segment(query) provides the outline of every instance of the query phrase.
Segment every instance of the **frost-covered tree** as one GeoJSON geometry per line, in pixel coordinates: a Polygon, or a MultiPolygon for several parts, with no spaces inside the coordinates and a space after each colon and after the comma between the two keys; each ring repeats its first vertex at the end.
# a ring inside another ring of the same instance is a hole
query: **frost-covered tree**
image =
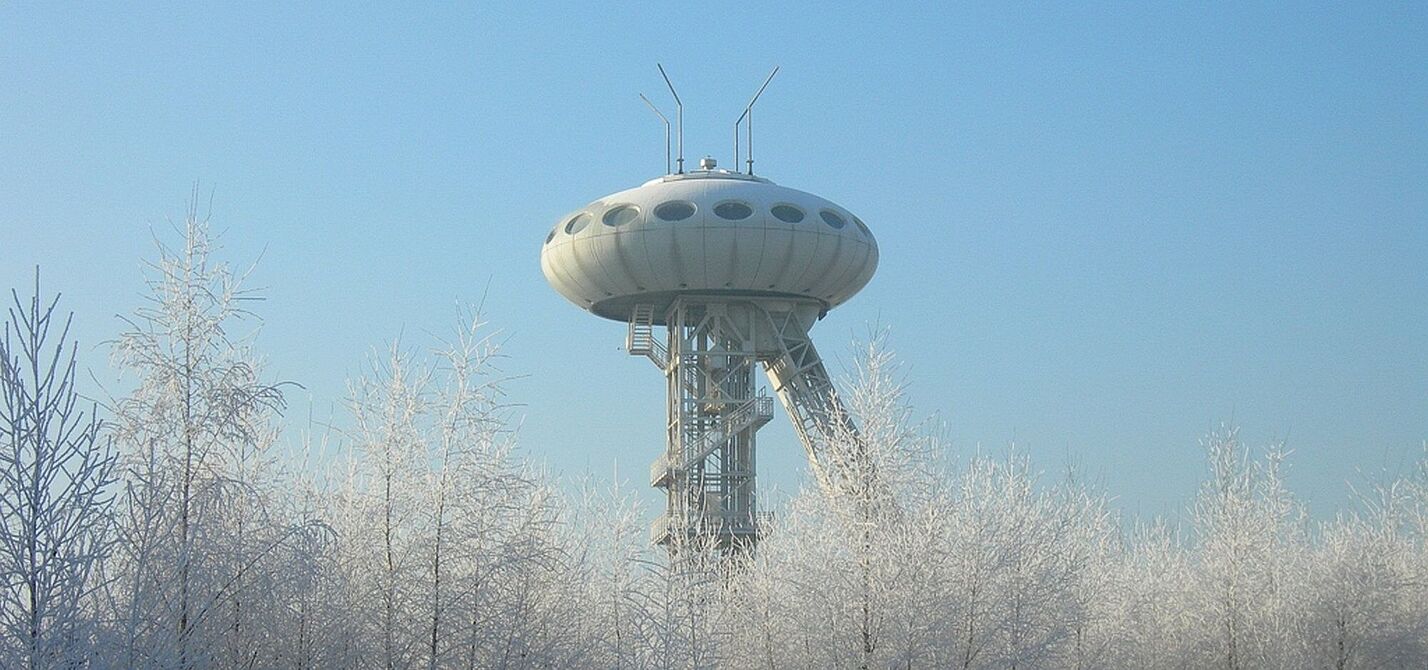
{"type": "Polygon", "coordinates": [[[70,337],[71,316],[58,321],[57,298],[43,302],[37,269],[34,294],[25,301],[15,291],[0,341],[0,667],[37,669],[79,667],[94,661],[97,634],[94,592],[99,584],[97,566],[113,547],[111,505],[117,457],[92,406],[86,411],[76,387],[76,344],[70,337]]]}
{"type": "Polygon", "coordinates": [[[333,521],[328,515],[333,508],[329,479],[338,465],[322,460],[324,440],[314,444],[309,436],[304,436],[304,461],[288,479],[288,495],[279,497],[276,513],[285,527],[302,530],[277,548],[278,555],[273,558],[274,571],[286,577],[275,584],[267,611],[271,613],[267,622],[272,631],[265,665],[302,670],[352,666],[345,651],[350,645],[348,624],[352,610],[348,582],[338,550],[340,537],[331,529],[333,521]]]}
{"type": "Polygon", "coordinates": [[[1428,587],[1425,570],[1425,525],[1424,469],[1427,459],[1407,477],[1371,487],[1362,498],[1359,510],[1341,513],[1321,526],[1317,543],[1308,548],[1304,630],[1308,657],[1325,668],[1412,667],[1428,657],[1428,587]]]}
{"type": "Polygon", "coordinates": [[[52,302],[14,300],[0,355],[0,667],[479,669],[483,668],[963,668],[1428,668],[1428,457],[1403,476],[1384,476],[1334,519],[1312,522],[1286,485],[1289,454],[1281,445],[1250,451],[1228,427],[1205,438],[1206,479],[1182,516],[1121,520],[1108,497],[1071,468],[1065,477],[1047,478],[1021,448],[953,457],[926,422],[916,420],[897,361],[880,335],[858,349],[852,374],[838,386],[847,413],[822,431],[819,475],[763,519],[757,547],[729,550],[700,537],[672,547],[650,546],[642,505],[626,488],[563,484],[517,450],[515,404],[508,399],[498,336],[473,312],[464,313],[453,337],[428,350],[391,346],[350,384],[349,414],[328,423],[327,438],[283,439],[280,388],[264,378],[251,331],[257,328],[244,278],[218,259],[207,223],[191,205],[174,248],[162,246],[148,273],[149,303],[129,317],[112,351],[127,390],[103,424],[77,400],[73,346],[52,302]]]}
{"type": "Polygon", "coordinates": [[[620,480],[617,472],[614,484],[608,489],[598,488],[588,480],[580,483],[578,500],[571,507],[566,528],[575,552],[568,556],[566,569],[579,574],[580,587],[572,600],[579,605],[584,664],[588,667],[603,667],[627,670],[643,667],[640,656],[643,645],[640,616],[636,608],[642,562],[655,559],[636,499],[620,480]]]}
{"type": "Polygon", "coordinates": [[[419,650],[418,583],[421,575],[418,519],[421,512],[421,479],[425,470],[425,445],[421,421],[429,409],[428,384],[431,372],[416,366],[394,345],[386,359],[374,367],[374,374],[352,383],[352,405],[355,427],[353,438],[360,456],[359,479],[352,482],[356,488],[347,495],[348,504],[355,507],[348,520],[356,523],[340,528],[351,556],[351,568],[359,582],[356,601],[371,604],[363,612],[368,619],[353,631],[360,657],[375,667],[388,669],[410,667],[419,650]]]}
{"type": "Polygon", "coordinates": [[[395,345],[368,375],[352,383],[354,470],[340,497],[346,510],[337,516],[341,545],[364,616],[355,629],[360,650],[354,658],[358,665],[387,668],[486,667],[563,664],[578,642],[567,592],[566,548],[557,532],[562,505],[542,474],[514,458],[496,345],[478,317],[466,319],[454,340],[435,352],[433,363],[425,363],[395,345]]]}
{"type": "Polygon", "coordinates": [[[731,576],[729,617],[736,622],[731,645],[735,667],[962,668],[1103,667],[1110,638],[1108,617],[1095,606],[1106,595],[1114,568],[1116,527],[1103,498],[1070,479],[1058,486],[1041,488],[1024,455],[998,459],[978,455],[959,470],[935,456],[943,450],[924,425],[913,420],[895,360],[879,339],[860,350],[856,371],[842,392],[858,433],[830,433],[830,479],[842,485],[805,489],[784,507],[753,555],[744,557],[731,576]]]}
{"type": "Polygon", "coordinates": [[[1196,662],[1191,652],[1192,633],[1198,633],[1197,624],[1192,623],[1195,613],[1189,606],[1192,574],[1181,535],[1162,519],[1147,523],[1138,523],[1126,538],[1113,566],[1110,588],[1099,604],[1109,639],[1105,668],[1192,668],[1196,662]]]}
{"type": "Polygon", "coordinates": [[[1193,560],[1196,579],[1190,605],[1198,615],[1197,627],[1202,634],[1198,645],[1199,663],[1228,669],[1272,667],[1302,667],[1302,638],[1297,631],[1300,609],[1295,602],[1297,584],[1290,581],[1302,573],[1300,552],[1304,544],[1300,508],[1287,492],[1281,475],[1282,449],[1271,449],[1263,462],[1252,459],[1233,428],[1223,428],[1206,439],[1205,446],[1210,472],[1192,511],[1197,553],[1193,560]]]}
{"type": "Polygon", "coordinates": [[[195,196],[178,231],[182,246],[158,245],[158,259],[148,265],[148,304],[123,320],[127,327],[112,347],[114,362],[133,379],[133,390],[114,404],[114,436],[124,455],[125,477],[121,550],[108,565],[114,582],[108,599],[116,611],[115,641],[122,664],[132,667],[252,667],[269,645],[262,629],[271,619],[264,596],[285,576],[274,567],[278,547],[300,531],[275,522],[272,499],[282,487],[265,451],[275,438],[273,422],[284,405],[279,387],[261,379],[259,362],[251,347],[251,333],[234,332],[257,319],[246,307],[259,297],[244,287],[244,277],[215,257],[215,245],[207,217],[200,217],[195,196]]]}

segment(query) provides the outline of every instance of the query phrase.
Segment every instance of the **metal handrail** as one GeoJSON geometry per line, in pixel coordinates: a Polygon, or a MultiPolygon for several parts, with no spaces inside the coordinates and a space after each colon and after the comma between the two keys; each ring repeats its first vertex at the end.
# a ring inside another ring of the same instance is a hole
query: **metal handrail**
{"type": "Polygon", "coordinates": [[[768,396],[758,396],[745,403],[728,414],[716,429],[705,433],[701,436],[698,450],[681,464],[680,469],[687,469],[704,458],[728,438],[728,436],[744,429],[751,425],[765,423],[773,417],[773,399],[768,396]]]}

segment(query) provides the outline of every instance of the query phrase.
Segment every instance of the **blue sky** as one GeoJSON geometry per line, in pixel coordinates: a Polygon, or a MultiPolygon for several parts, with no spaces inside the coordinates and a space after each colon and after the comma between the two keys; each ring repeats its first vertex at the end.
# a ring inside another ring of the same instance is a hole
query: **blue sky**
{"type": "MultiPolygon", "coordinates": [[[[75,312],[88,363],[106,380],[102,343],[141,300],[141,260],[182,210],[193,181],[214,194],[214,221],[235,264],[261,258],[252,282],[267,288],[259,343],[274,376],[306,385],[291,397],[294,418],[331,413],[366,352],[400,334],[415,348],[454,324],[457,300],[486,298],[487,314],[507,335],[513,398],[525,403],[522,448],[563,474],[627,472],[636,483],[662,444],[663,383],[653,367],[622,352],[623,328],[571,307],[546,286],[537,264],[540,241],[560,213],[663,172],[662,129],[635,96],[641,91],[670,108],[653,63],[664,62],[686,101],[686,155],[730,159],[730,122],[773,64],[783,69],[759,105],[756,151],[762,176],[836,200],[866,220],[880,241],[882,265],[869,287],[814,330],[826,355],[846,362],[849,343],[875,323],[890,329],[919,411],[939,416],[957,454],[1022,445],[1048,472],[1077,461],[1131,512],[1172,514],[1189,499],[1203,470],[1196,440],[1222,420],[1235,420],[1254,445],[1285,438],[1294,451],[1290,481],[1320,517],[1346,502],[1347,481],[1416,459],[1428,432],[1428,5],[1417,3],[1031,6],[1002,4],[908,8],[834,3],[448,6],[7,4],[0,6],[0,285],[26,287],[34,263],[75,312]]],[[[797,486],[802,452],[782,418],[760,433],[763,485],[797,486]]]]}

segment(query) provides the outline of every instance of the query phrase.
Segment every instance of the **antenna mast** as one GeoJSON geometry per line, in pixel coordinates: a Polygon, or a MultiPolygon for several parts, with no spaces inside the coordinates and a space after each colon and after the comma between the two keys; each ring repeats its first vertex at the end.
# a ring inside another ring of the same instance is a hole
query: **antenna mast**
{"type": "Polygon", "coordinates": [[[666,174],[670,174],[671,162],[671,145],[670,122],[655,106],[648,98],[641,93],[639,96],[645,103],[660,119],[663,123],[665,131],[666,167],[666,174]]]}
{"type": "Polygon", "coordinates": [[[779,66],[775,66],[743,111],[739,118],[734,122],[734,161],[733,165],[736,171],[739,161],[739,124],[747,119],[747,144],[748,148],[747,173],[753,176],[752,123],[752,108],[779,70],[779,66]]]}
{"type": "Polygon", "coordinates": [[[682,104],[682,102],[661,64],[657,63],[658,68],[676,102],[677,110],[677,117],[676,122],[677,126],[678,144],[677,164],[678,168],[677,173],[684,174],[683,165],[684,161],[683,154],[682,104]]]}

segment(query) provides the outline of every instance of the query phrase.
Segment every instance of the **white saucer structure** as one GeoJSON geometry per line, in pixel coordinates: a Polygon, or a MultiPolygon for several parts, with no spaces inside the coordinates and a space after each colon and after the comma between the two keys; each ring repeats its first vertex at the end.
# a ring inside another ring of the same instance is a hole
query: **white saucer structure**
{"type": "MultiPolygon", "coordinates": [[[[651,528],[651,540],[675,550],[690,539],[709,538],[726,548],[752,545],[760,535],[755,480],[755,432],[773,417],[773,398],[757,394],[756,368],[764,368],[772,389],[792,419],[820,484],[830,482],[827,440],[857,434],[807,333],[816,321],[864,287],[877,269],[878,246],[868,226],[850,211],[826,199],[753,176],[751,143],[748,173],[719,169],[712,157],[701,160],[700,170],[674,172],[594,201],[560,218],[547,233],[541,252],[541,269],[553,288],[572,303],[599,316],[629,324],[626,346],[631,355],[647,356],[665,375],[667,383],[667,439],[664,453],[650,466],[650,484],[667,492],[667,507],[651,528]],[[656,326],[664,326],[664,338],[656,337],[656,326]]],[[[752,100],[744,114],[752,134],[752,100]]]]}
{"type": "Polygon", "coordinates": [[[775,184],[764,179],[717,168],[663,176],[637,187],[607,196],[563,217],[549,232],[542,254],[542,268],[551,285],[568,300],[602,317],[629,322],[636,304],[654,305],[656,324],[663,324],[666,308],[679,296],[695,293],[737,296],[777,296],[815,300],[826,310],[847,300],[869,282],[877,266],[878,248],[871,232],[859,218],[825,198],[775,184]]]}

